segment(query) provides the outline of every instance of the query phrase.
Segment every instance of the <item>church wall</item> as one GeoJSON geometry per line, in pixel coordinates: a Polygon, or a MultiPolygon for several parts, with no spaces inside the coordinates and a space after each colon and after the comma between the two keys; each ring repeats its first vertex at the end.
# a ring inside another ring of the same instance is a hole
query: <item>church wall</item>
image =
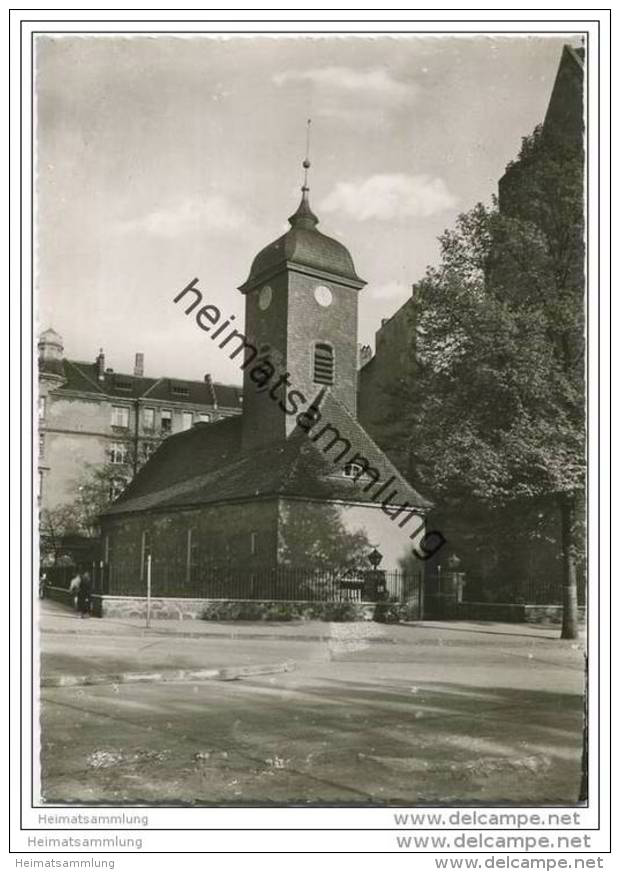
{"type": "Polygon", "coordinates": [[[257,501],[249,504],[229,504],[204,506],[195,509],[149,512],[104,519],[102,524],[103,542],[103,557],[109,565],[109,592],[130,595],[144,594],[146,582],[142,570],[143,534],[148,533],[152,557],[152,595],[179,594],[204,578],[216,575],[219,567],[240,569],[248,573],[273,564],[276,552],[277,507],[275,501],[257,501]],[[188,543],[192,550],[188,575],[188,543]],[[188,530],[192,533],[188,542],[188,530]]]}

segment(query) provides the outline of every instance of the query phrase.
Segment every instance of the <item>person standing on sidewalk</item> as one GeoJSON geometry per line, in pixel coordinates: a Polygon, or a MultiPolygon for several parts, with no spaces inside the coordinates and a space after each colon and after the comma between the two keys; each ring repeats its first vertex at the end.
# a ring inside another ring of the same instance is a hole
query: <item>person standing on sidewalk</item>
{"type": "Polygon", "coordinates": [[[87,571],[81,574],[79,587],[77,593],[77,604],[81,619],[90,616],[91,588],[90,575],[87,571]]]}
{"type": "Polygon", "coordinates": [[[72,597],[72,602],[75,609],[78,610],[78,596],[79,590],[81,583],[81,576],[78,570],[71,580],[69,588],[69,592],[72,597]]]}

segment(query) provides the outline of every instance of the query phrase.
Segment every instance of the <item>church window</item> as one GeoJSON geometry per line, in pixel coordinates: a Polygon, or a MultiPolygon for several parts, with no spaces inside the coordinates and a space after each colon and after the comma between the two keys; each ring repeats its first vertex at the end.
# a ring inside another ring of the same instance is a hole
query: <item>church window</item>
{"type": "Polygon", "coordinates": [[[46,408],[46,397],[40,395],[38,403],[38,407],[39,419],[42,420],[45,418],[46,408]]]}
{"type": "Polygon", "coordinates": [[[331,345],[324,343],[316,343],[314,349],[314,382],[319,384],[332,385],[334,382],[334,352],[331,345]]]}
{"type": "Polygon", "coordinates": [[[353,478],[355,479],[361,475],[363,471],[363,469],[361,465],[354,463],[347,463],[343,468],[343,475],[348,478],[353,478]]]}
{"type": "Polygon", "coordinates": [[[250,534],[250,552],[253,556],[257,554],[257,533],[253,531],[250,534]]]}

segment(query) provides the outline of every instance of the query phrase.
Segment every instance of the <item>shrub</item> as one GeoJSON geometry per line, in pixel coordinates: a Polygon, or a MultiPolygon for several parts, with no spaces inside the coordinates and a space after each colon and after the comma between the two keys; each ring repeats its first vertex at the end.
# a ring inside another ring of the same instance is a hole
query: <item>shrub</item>
{"type": "Polygon", "coordinates": [[[267,601],[234,601],[211,602],[206,603],[201,614],[201,620],[222,621],[236,621],[241,620],[264,621],[319,620],[334,622],[369,620],[373,618],[374,606],[353,602],[289,602],[267,601]]]}

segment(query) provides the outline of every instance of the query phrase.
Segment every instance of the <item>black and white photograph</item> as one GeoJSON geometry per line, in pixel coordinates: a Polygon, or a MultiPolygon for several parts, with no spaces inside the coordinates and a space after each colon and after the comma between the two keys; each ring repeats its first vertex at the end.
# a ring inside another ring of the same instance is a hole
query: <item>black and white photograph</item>
{"type": "MultiPolygon", "coordinates": [[[[596,318],[592,295],[589,80],[598,74],[589,31],[580,27],[460,27],[360,30],[183,27],[181,21],[156,29],[42,27],[31,35],[32,65],[32,333],[32,802],[42,826],[86,809],[114,814],[127,830],[144,827],[150,812],[200,813],[290,809],[296,814],[385,809],[408,840],[394,848],[425,851],[410,830],[491,821],[488,810],[521,810],[544,832],[576,827],[600,794],[593,769],[591,632],[601,593],[591,534],[593,467],[588,468],[594,371],[588,357],[596,318]]],[[[573,850],[571,830],[536,850],[573,850]]],[[[131,834],[118,830],[116,850],[131,849],[131,834]]],[[[485,850],[485,842],[438,849],[485,850]]]]}

